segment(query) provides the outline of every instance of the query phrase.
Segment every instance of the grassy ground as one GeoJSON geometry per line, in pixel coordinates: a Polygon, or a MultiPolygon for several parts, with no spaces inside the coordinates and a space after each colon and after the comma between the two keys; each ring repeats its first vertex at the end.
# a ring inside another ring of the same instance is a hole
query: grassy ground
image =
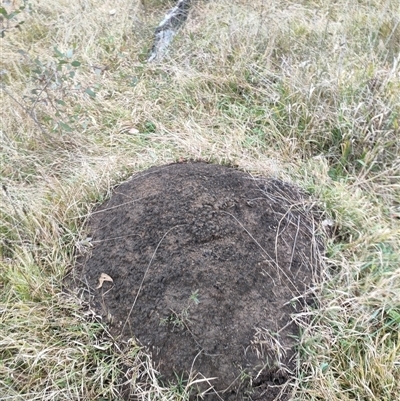
{"type": "MultiPolygon", "coordinates": [[[[159,64],[146,64],[154,29],[172,3],[160,0],[68,1],[40,0],[1,25],[7,29],[1,41],[1,96],[0,295],[0,393],[4,400],[116,400],[123,369],[138,399],[171,400],[185,399],[188,388],[159,388],[146,356],[133,342],[123,354],[93,317],[62,292],[62,278],[73,263],[74,250],[84,239],[82,228],[92,208],[109,194],[110,188],[141,169],[185,158],[199,158],[219,163],[233,163],[246,170],[295,182],[310,192],[332,222],[333,237],[328,241],[322,276],[317,288],[319,306],[296,317],[303,329],[297,378],[293,385],[293,400],[371,401],[400,400],[400,0],[333,1],[233,0],[195,2],[186,26],[175,39],[168,58],[159,64]],[[24,19],[20,29],[12,28],[24,19]]],[[[4,3],[8,11],[19,8],[19,3],[4,3]]]]}

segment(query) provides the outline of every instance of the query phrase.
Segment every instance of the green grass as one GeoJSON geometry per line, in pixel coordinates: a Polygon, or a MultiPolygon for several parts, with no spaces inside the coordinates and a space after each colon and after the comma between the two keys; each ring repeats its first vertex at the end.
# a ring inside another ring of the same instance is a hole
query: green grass
{"type": "Polygon", "coordinates": [[[317,304],[295,318],[302,328],[297,377],[293,385],[293,401],[341,400],[395,401],[400,399],[400,50],[400,1],[250,1],[196,2],[184,29],[176,36],[167,58],[160,64],[146,64],[154,29],[172,3],[159,1],[79,2],[40,0],[10,21],[25,20],[19,29],[8,29],[0,43],[2,56],[1,78],[0,181],[0,394],[11,400],[115,400],[125,379],[138,399],[172,400],[188,398],[191,382],[181,388],[161,387],[145,353],[133,342],[123,354],[104,328],[95,322],[88,307],[63,294],[62,279],[74,263],[74,248],[85,238],[84,224],[94,206],[108,197],[112,186],[145,168],[187,158],[234,164],[254,174],[269,175],[295,183],[306,189],[333,224],[317,288],[317,304]]]}

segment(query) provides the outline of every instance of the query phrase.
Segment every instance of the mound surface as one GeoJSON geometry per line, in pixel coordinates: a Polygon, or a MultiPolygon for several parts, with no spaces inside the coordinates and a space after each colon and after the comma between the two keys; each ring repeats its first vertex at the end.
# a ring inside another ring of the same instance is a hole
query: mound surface
{"type": "MultiPolygon", "coordinates": [[[[240,400],[244,399],[275,400],[295,365],[295,353],[293,349],[299,331],[290,317],[304,300],[292,300],[302,295],[312,283],[316,267],[316,251],[312,231],[312,215],[306,211],[304,196],[294,188],[277,180],[257,178],[231,168],[199,162],[190,162],[152,168],[135,176],[115,189],[110,199],[94,212],[88,224],[88,234],[92,239],[93,247],[90,255],[81,256],[76,271],[81,283],[86,283],[91,294],[91,306],[110,326],[111,333],[124,341],[134,336],[150,352],[162,383],[174,382],[178,376],[184,379],[191,377],[211,379],[198,385],[198,393],[212,387],[204,396],[205,400],[240,400]],[[99,287],[99,277],[104,273],[111,277],[113,282],[106,281],[99,287]]],[[[283,394],[276,399],[287,400],[289,395],[283,394]]]]}

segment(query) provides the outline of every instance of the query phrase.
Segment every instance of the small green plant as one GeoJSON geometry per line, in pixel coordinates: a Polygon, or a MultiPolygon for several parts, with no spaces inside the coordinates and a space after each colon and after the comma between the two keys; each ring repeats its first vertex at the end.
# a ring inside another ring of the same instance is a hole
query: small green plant
{"type": "Polygon", "coordinates": [[[177,395],[181,395],[180,396],[184,394],[186,389],[186,380],[185,380],[183,375],[180,375],[175,372],[174,372],[176,379],[176,383],[172,384],[171,387],[177,395]]]}
{"type": "Polygon", "coordinates": [[[95,89],[91,87],[83,88],[80,82],[76,80],[76,75],[77,69],[81,66],[81,62],[74,58],[74,49],[72,48],[62,53],[57,47],[54,47],[54,60],[47,63],[45,63],[38,59],[33,60],[32,79],[36,87],[30,91],[32,96],[26,96],[25,99],[31,103],[31,112],[33,112],[36,106],[40,103],[45,103],[50,106],[51,111],[44,117],[44,121],[49,123],[52,131],[56,131],[69,133],[73,131],[79,119],[81,126],[85,129],[87,125],[87,120],[82,120],[81,111],[81,107],[77,106],[72,108],[68,106],[68,102],[71,98],[76,100],[78,95],[83,92],[87,94],[90,98],[95,98],[96,94],[95,89]]]}
{"type": "Polygon", "coordinates": [[[23,50],[18,50],[18,53],[22,55],[27,62],[30,79],[33,86],[29,94],[23,96],[21,101],[16,98],[14,94],[9,91],[7,87],[7,77],[3,77],[3,81],[2,90],[24,109],[24,110],[35,122],[39,127],[42,132],[48,136],[48,132],[56,132],[60,134],[69,134],[75,130],[86,131],[89,120],[84,117],[84,113],[79,96],[85,94],[93,99],[96,97],[96,90],[100,88],[98,86],[84,87],[76,77],[78,69],[81,67],[81,62],[74,57],[74,47],[62,52],[56,47],[54,47],[53,59],[45,62],[37,58],[31,59],[28,53],[23,50]]]}
{"type": "Polygon", "coordinates": [[[187,328],[191,323],[189,316],[189,311],[192,304],[197,305],[200,303],[199,297],[198,290],[195,290],[189,297],[185,307],[179,312],[177,312],[171,309],[171,313],[167,317],[160,320],[160,324],[165,325],[171,325],[175,328],[177,327],[182,329],[187,328]]]}
{"type": "Polygon", "coordinates": [[[166,399],[172,399],[178,401],[188,401],[194,389],[193,385],[203,380],[196,380],[192,378],[190,374],[186,375],[183,373],[179,374],[174,371],[175,379],[176,380],[170,381],[166,384],[165,389],[167,389],[166,394],[166,399]]]}
{"type": "Polygon", "coordinates": [[[179,328],[183,329],[185,327],[185,323],[186,321],[190,323],[190,321],[188,318],[186,309],[179,314],[171,309],[171,312],[167,317],[160,320],[160,324],[163,325],[171,325],[175,328],[179,328]]]}
{"type": "Polygon", "coordinates": [[[189,300],[193,302],[193,303],[197,305],[197,304],[201,303],[200,302],[198,294],[198,290],[197,290],[193,292],[189,298],[189,300]]]}
{"type": "Polygon", "coordinates": [[[7,31],[14,29],[21,29],[21,25],[25,22],[23,20],[18,22],[18,15],[28,7],[30,11],[31,9],[30,3],[28,4],[27,0],[23,0],[23,4],[18,8],[12,12],[8,12],[4,7],[0,7],[0,38],[4,38],[7,31]],[[12,22],[16,22],[13,25],[12,22]]]}
{"type": "Polygon", "coordinates": [[[245,369],[242,369],[240,373],[239,379],[241,383],[246,385],[250,383],[250,385],[251,387],[252,377],[245,369]]]}

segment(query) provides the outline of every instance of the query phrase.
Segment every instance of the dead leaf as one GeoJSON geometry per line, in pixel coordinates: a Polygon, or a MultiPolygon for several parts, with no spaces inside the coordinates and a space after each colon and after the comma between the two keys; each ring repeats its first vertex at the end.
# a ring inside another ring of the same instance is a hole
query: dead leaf
{"type": "Polygon", "coordinates": [[[104,273],[102,273],[99,278],[99,285],[95,288],[97,289],[101,288],[105,280],[106,281],[113,282],[113,279],[108,275],[104,273]]]}

